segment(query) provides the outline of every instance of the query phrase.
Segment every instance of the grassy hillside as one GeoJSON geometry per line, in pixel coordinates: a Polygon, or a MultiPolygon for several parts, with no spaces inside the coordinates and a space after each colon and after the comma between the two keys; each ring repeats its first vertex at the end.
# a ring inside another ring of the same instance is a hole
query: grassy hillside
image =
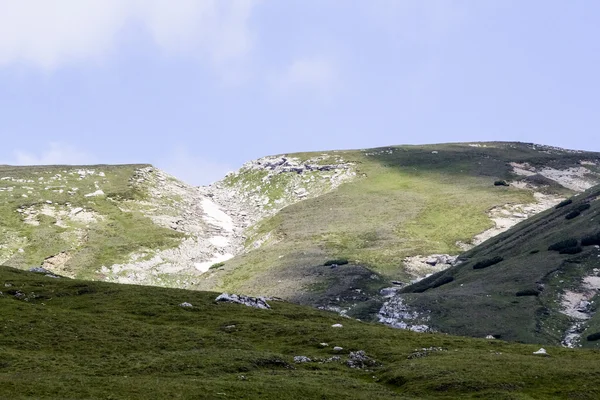
{"type": "Polygon", "coordinates": [[[600,378],[597,373],[598,351],[548,347],[548,357],[531,354],[540,346],[511,344],[496,340],[467,339],[438,334],[420,334],[359,322],[309,308],[271,301],[272,310],[259,310],[235,304],[214,303],[215,293],[59,279],[0,266],[0,399],[138,399],[159,398],[182,399],[297,399],[316,398],[339,399],[454,399],[458,398],[525,399],[566,398],[595,399],[600,396],[600,378]],[[360,368],[348,367],[349,353],[363,350],[370,359],[360,368]],[[308,356],[312,362],[296,363],[295,356],[308,356]],[[181,302],[190,302],[194,307],[180,307],[181,302]],[[343,328],[332,328],[338,322],[343,328]]]}
{"type": "Polygon", "coordinates": [[[494,335],[510,340],[533,342],[560,343],[569,333],[581,337],[581,341],[575,340],[575,345],[598,348],[600,344],[592,335],[600,331],[600,314],[596,313],[600,278],[600,186],[597,186],[552,209],[523,222],[506,232],[461,255],[464,262],[405,289],[407,302],[417,309],[427,312],[430,318],[429,324],[437,329],[454,334],[479,336],[494,335]]]}
{"type": "MultiPolygon", "coordinates": [[[[495,186],[494,181],[501,180],[528,182],[536,185],[539,191],[566,197],[574,192],[540,175],[526,177],[514,175],[510,162],[525,163],[535,169],[551,168],[561,170],[581,166],[581,160],[600,160],[600,154],[569,151],[519,143],[486,143],[477,145],[451,144],[416,146],[398,146],[357,151],[340,151],[333,154],[354,166],[357,178],[324,195],[302,201],[285,208],[274,216],[261,222],[248,239],[247,252],[226,263],[224,267],[202,282],[200,288],[223,289],[257,294],[267,293],[306,303],[321,305],[343,305],[345,299],[351,303],[362,297],[369,298],[381,287],[391,280],[409,281],[412,277],[403,266],[404,257],[439,253],[457,254],[461,251],[457,242],[470,242],[474,236],[494,225],[487,214],[491,208],[535,202],[532,190],[509,186],[495,186]],[[322,266],[326,261],[341,258],[350,260],[348,265],[332,270],[322,266]],[[270,239],[254,250],[253,241],[266,236],[270,239]]],[[[589,166],[589,177],[598,181],[598,171],[589,166]]],[[[303,159],[314,157],[313,153],[292,155],[303,159]]]]}
{"type": "Polygon", "coordinates": [[[130,207],[125,213],[122,208],[133,200],[143,202],[149,196],[143,187],[130,184],[136,170],[148,165],[131,165],[115,166],[99,165],[95,166],[48,166],[20,167],[0,166],[0,263],[19,268],[41,265],[49,257],[52,270],[63,274],[88,279],[104,279],[98,272],[103,265],[107,266],[127,261],[130,254],[141,249],[158,249],[176,246],[183,239],[181,233],[158,226],[143,214],[141,208],[130,207]]]}

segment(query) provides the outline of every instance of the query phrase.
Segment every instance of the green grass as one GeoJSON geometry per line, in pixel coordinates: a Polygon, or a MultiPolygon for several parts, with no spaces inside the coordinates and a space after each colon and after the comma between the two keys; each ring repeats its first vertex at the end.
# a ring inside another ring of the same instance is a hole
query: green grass
{"type": "MultiPolygon", "coordinates": [[[[513,187],[495,187],[493,181],[501,179],[514,180],[509,162],[527,162],[535,166],[547,165],[557,168],[579,165],[582,154],[561,153],[549,154],[537,151],[525,144],[487,143],[488,147],[472,147],[462,144],[393,147],[360,151],[342,151],[334,153],[355,166],[357,178],[333,191],[286,207],[273,217],[262,221],[251,231],[246,242],[248,252],[229,261],[228,268],[202,284],[200,288],[213,288],[258,294],[265,293],[292,298],[298,294],[285,279],[273,279],[274,275],[299,280],[296,288],[315,285],[314,268],[329,259],[344,258],[389,280],[407,280],[411,278],[403,268],[402,260],[409,255],[442,253],[457,254],[461,251],[456,241],[468,242],[477,234],[493,226],[486,213],[492,208],[509,204],[532,203],[534,199],[531,192],[513,187]],[[270,239],[257,250],[252,243],[270,233],[270,239]]],[[[561,187],[549,185],[542,191],[563,195],[570,192],[561,187]]],[[[354,287],[362,288],[361,282],[353,282],[354,287]]],[[[255,176],[248,174],[248,186],[255,176]]],[[[306,159],[317,154],[301,154],[306,159]]],[[[235,179],[245,179],[242,174],[235,179]]]]}
{"type": "Polygon", "coordinates": [[[0,398],[21,399],[135,399],[159,398],[188,399],[206,398],[263,399],[348,399],[433,399],[480,398],[493,399],[598,398],[600,378],[596,371],[598,351],[548,347],[551,358],[532,355],[539,346],[454,337],[440,334],[418,334],[360,322],[312,309],[281,302],[271,302],[272,310],[258,310],[235,304],[214,303],[215,293],[199,292],[51,278],[2,267],[0,273],[3,293],[0,297],[0,398]],[[378,365],[365,369],[351,369],[345,363],[350,351],[364,350],[378,365]],[[296,364],[292,359],[299,354],[319,361],[338,355],[341,362],[296,364]],[[193,308],[178,307],[183,301],[193,303],[193,308]],[[344,347],[342,352],[332,352],[333,345],[344,347]],[[342,329],[331,328],[334,323],[344,324],[342,329]],[[444,349],[440,351],[423,351],[432,347],[444,349]]]}

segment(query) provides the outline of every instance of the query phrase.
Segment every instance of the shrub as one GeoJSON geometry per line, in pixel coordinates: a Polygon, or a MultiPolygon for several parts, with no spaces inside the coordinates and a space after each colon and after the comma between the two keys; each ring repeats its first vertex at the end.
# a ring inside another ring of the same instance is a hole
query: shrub
{"type": "Polygon", "coordinates": [[[582,252],[583,250],[581,246],[573,246],[575,247],[570,247],[562,249],[559,252],[559,254],[577,254],[582,252]]]}
{"type": "Polygon", "coordinates": [[[324,263],[324,266],[343,265],[345,265],[349,263],[350,262],[346,259],[332,259],[334,260],[329,260],[324,263]]]}
{"type": "Polygon", "coordinates": [[[587,336],[587,340],[590,341],[596,341],[600,339],[600,332],[596,332],[596,333],[591,334],[587,336]]]}
{"type": "Polygon", "coordinates": [[[568,220],[575,218],[581,214],[581,212],[582,212],[590,208],[592,206],[588,203],[582,203],[584,204],[579,204],[576,208],[564,217],[568,220]]]}
{"type": "Polygon", "coordinates": [[[560,251],[560,250],[572,247],[576,247],[578,244],[578,240],[574,238],[571,238],[557,242],[553,244],[548,247],[548,250],[553,251],[560,251]]]}
{"type": "Polygon", "coordinates": [[[424,292],[430,288],[431,288],[434,283],[439,280],[443,278],[445,271],[440,271],[413,284],[408,286],[401,291],[404,293],[420,293],[424,292]]]}
{"type": "Polygon", "coordinates": [[[535,289],[526,289],[524,290],[523,290],[516,292],[516,296],[518,297],[531,296],[538,296],[540,293],[541,292],[535,289]]]}
{"type": "Polygon", "coordinates": [[[577,211],[582,212],[590,208],[591,207],[590,203],[584,203],[579,205],[574,209],[577,211]]]}
{"type": "Polygon", "coordinates": [[[554,207],[557,209],[561,208],[570,204],[572,204],[572,199],[569,199],[562,201],[554,207]]]}
{"type": "Polygon", "coordinates": [[[595,234],[587,235],[582,238],[581,243],[582,246],[599,245],[600,245],[600,231],[595,234]]]}
{"type": "Polygon", "coordinates": [[[212,265],[211,265],[209,269],[217,269],[222,267],[226,264],[223,262],[219,262],[217,263],[216,263],[212,265]]]}
{"type": "Polygon", "coordinates": [[[436,288],[443,285],[451,282],[454,281],[454,277],[448,275],[440,277],[431,284],[430,288],[436,288]]]}
{"type": "Polygon", "coordinates": [[[473,265],[473,269],[483,269],[501,262],[504,260],[502,256],[498,256],[480,261],[473,265]]]}
{"type": "Polygon", "coordinates": [[[497,186],[509,186],[509,183],[507,181],[503,180],[498,180],[494,182],[494,185],[497,186]]]}

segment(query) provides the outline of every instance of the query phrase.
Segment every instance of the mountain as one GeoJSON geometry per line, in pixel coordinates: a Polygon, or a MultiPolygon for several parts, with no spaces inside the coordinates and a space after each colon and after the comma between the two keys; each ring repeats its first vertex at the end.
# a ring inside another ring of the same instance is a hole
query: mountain
{"type": "Polygon", "coordinates": [[[474,398],[515,399],[566,398],[597,399],[600,395],[596,350],[546,347],[547,355],[539,351],[539,345],[510,344],[500,340],[468,339],[439,334],[420,334],[357,321],[308,307],[270,300],[268,309],[258,309],[239,304],[215,301],[218,293],[74,280],[41,271],[34,273],[0,266],[0,399],[146,399],[150,398],[189,399],[309,399],[316,398],[339,399],[467,399],[474,398]]]}
{"type": "Polygon", "coordinates": [[[599,183],[600,154],[567,150],[522,143],[472,143],[417,146],[397,146],[365,150],[299,154],[266,158],[250,163],[210,188],[216,202],[225,209],[239,199],[240,208],[251,215],[253,209],[261,210],[265,216],[246,230],[245,250],[220,268],[205,275],[199,281],[199,288],[274,295],[298,302],[346,312],[355,317],[368,318],[381,304],[379,290],[395,281],[403,282],[450,267],[454,256],[469,248],[576,193],[599,183]],[[349,262],[336,268],[324,265],[336,260],[349,262]],[[282,198],[288,206],[282,209],[278,205],[282,198]],[[293,202],[294,194],[303,200],[293,202]]]}
{"type": "Polygon", "coordinates": [[[340,311],[367,320],[376,315],[385,300],[380,289],[449,268],[458,254],[576,193],[600,183],[600,154],[531,144],[498,142],[385,147],[374,149],[292,154],[266,157],[248,163],[216,184],[199,188],[190,186],[149,165],[89,166],[0,167],[0,263],[23,270],[38,265],[65,276],[104,281],[276,296],[299,303],[340,311]]]}
{"type": "Polygon", "coordinates": [[[397,321],[390,319],[388,323],[426,324],[433,329],[454,334],[484,337],[490,335],[513,341],[560,344],[568,346],[600,347],[600,314],[596,314],[600,285],[600,185],[583,192],[564,202],[523,222],[461,255],[456,265],[405,288],[388,302],[388,316],[397,315],[397,321]]]}

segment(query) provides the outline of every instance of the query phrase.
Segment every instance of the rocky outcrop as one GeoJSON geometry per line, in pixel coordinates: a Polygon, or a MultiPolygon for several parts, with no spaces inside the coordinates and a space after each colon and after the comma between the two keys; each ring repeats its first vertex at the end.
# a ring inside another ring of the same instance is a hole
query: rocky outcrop
{"type": "Polygon", "coordinates": [[[587,326],[586,321],[592,317],[593,313],[593,299],[600,291],[600,269],[594,269],[593,274],[583,277],[579,288],[575,290],[564,290],[561,301],[561,312],[572,318],[572,324],[565,333],[562,341],[562,345],[569,348],[580,347],[581,335],[587,326]]]}
{"type": "MultiPolygon", "coordinates": [[[[342,158],[333,154],[322,154],[324,155],[303,160],[297,157],[279,156],[266,157],[244,164],[240,170],[230,173],[221,181],[209,186],[200,188],[200,192],[220,207],[241,229],[245,229],[255,224],[259,221],[273,215],[283,208],[303,200],[320,196],[355,178],[356,174],[353,164],[345,162],[342,158]]],[[[246,234],[253,239],[249,249],[258,247],[271,238],[259,237],[253,237],[254,232],[250,231],[246,234]]]]}
{"type": "Polygon", "coordinates": [[[264,297],[259,297],[257,298],[248,296],[233,294],[223,293],[217,297],[214,301],[220,302],[224,302],[240,304],[250,307],[262,309],[269,309],[271,308],[264,297]]]}
{"type": "Polygon", "coordinates": [[[411,330],[417,332],[426,332],[430,331],[430,327],[423,322],[428,321],[429,317],[409,308],[405,303],[401,295],[395,293],[398,288],[390,288],[395,289],[387,293],[387,300],[383,305],[380,310],[377,317],[379,322],[395,328],[411,330]]]}

